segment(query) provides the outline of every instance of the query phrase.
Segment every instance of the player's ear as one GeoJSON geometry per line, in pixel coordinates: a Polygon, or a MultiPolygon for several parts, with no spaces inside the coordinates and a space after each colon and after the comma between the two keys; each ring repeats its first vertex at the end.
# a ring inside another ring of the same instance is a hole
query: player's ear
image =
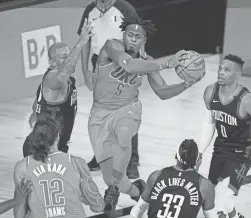
{"type": "Polygon", "coordinates": [[[241,71],[238,71],[237,73],[237,77],[240,78],[242,74],[241,71]]]}
{"type": "Polygon", "coordinates": [[[147,37],[146,35],[144,38],[144,44],[146,44],[148,38],[147,37]]]}
{"type": "Polygon", "coordinates": [[[59,132],[56,139],[56,141],[59,141],[60,137],[60,136],[59,132]]]}

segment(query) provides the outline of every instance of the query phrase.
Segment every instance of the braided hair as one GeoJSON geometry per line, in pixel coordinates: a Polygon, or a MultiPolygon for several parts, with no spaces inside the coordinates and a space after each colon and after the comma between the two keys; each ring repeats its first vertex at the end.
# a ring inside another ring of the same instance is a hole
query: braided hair
{"type": "Polygon", "coordinates": [[[50,148],[54,143],[57,138],[58,134],[58,131],[56,126],[52,120],[48,120],[37,121],[35,125],[32,133],[33,137],[31,152],[32,155],[35,160],[45,162],[50,150],[50,148]]]}
{"type": "Polygon", "coordinates": [[[135,24],[141,26],[146,32],[146,36],[149,37],[153,35],[154,35],[155,32],[157,32],[157,30],[151,20],[144,20],[141,18],[137,16],[134,16],[130,17],[126,17],[121,19],[123,20],[122,22],[120,26],[119,26],[123,32],[124,32],[129,25],[135,24]]]}
{"type": "Polygon", "coordinates": [[[176,157],[179,163],[178,163],[180,167],[184,170],[186,170],[190,168],[194,168],[196,164],[197,160],[199,154],[198,147],[195,141],[191,139],[185,139],[181,144],[177,152],[176,157]]]}

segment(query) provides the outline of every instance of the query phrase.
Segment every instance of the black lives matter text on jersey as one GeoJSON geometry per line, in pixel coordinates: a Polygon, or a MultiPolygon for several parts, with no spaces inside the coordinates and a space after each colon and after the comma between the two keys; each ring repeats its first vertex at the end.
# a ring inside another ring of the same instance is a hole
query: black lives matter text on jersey
{"type": "Polygon", "coordinates": [[[199,189],[198,191],[196,185],[189,181],[183,178],[171,177],[173,178],[168,178],[167,180],[163,179],[156,183],[152,190],[151,195],[151,200],[152,202],[156,200],[162,203],[162,207],[160,204],[156,217],[160,218],[169,217],[179,217],[183,207],[187,207],[187,205],[189,205],[196,208],[200,207],[200,200],[199,189]],[[171,191],[175,189],[177,190],[175,191],[171,191]]]}
{"type": "Polygon", "coordinates": [[[159,182],[157,182],[155,186],[153,188],[151,199],[154,200],[158,199],[159,194],[168,187],[171,187],[176,186],[181,187],[188,192],[190,197],[189,202],[190,200],[190,205],[194,206],[198,206],[199,198],[199,192],[192,182],[185,180],[187,179],[181,178],[169,178],[167,181],[167,182],[163,179],[159,182]]]}

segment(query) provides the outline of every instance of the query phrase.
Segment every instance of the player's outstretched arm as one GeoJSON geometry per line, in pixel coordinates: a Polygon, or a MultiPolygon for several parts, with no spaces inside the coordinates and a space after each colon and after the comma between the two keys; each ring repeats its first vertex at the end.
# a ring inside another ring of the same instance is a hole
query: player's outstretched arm
{"type": "Polygon", "coordinates": [[[163,63],[160,63],[154,60],[150,60],[134,59],[128,54],[125,52],[125,48],[122,42],[117,40],[107,40],[102,50],[103,50],[105,55],[121,67],[126,71],[130,73],[148,74],[148,73],[165,69],[175,67],[177,63],[176,59],[169,59],[173,61],[163,61],[163,63]]]}
{"type": "Polygon", "coordinates": [[[74,71],[80,55],[82,49],[84,45],[86,45],[93,34],[92,32],[93,26],[92,28],[91,23],[86,20],[85,22],[81,33],[79,39],[73,48],[70,53],[56,73],[52,74],[48,74],[45,81],[49,88],[53,89],[57,89],[65,85],[67,81],[74,71]]]}
{"type": "Polygon", "coordinates": [[[217,212],[215,208],[215,189],[213,185],[208,179],[202,178],[200,190],[202,195],[203,201],[202,207],[205,218],[218,218],[217,212]]]}
{"type": "Polygon", "coordinates": [[[73,165],[79,174],[81,179],[80,184],[81,191],[82,195],[82,202],[87,205],[89,205],[91,210],[98,213],[103,212],[103,211],[105,204],[103,198],[100,193],[98,188],[94,181],[93,182],[92,177],[89,168],[84,159],[80,158],[81,157],[72,156],[72,161],[73,165]]]}
{"type": "Polygon", "coordinates": [[[160,99],[164,100],[169,99],[176,96],[180,94],[188,88],[190,87],[190,84],[189,84],[185,82],[179,84],[167,85],[163,78],[160,74],[159,72],[152,72],[154,73],[150,73],[146,76],[148,76],[148,80],[151,87],[155,93],[160,99]]]}
{"type": "MultiPolygon", "coordinates": [[[[185,82],[178,84],[171,85],[167,85],[165,81],[158,71],[154,72],[147,74],[149,83],[151,87],[155,93],[160,99],[164,100],[169,99],[178,95],[184,91],[189,87],[190,87],[190,84],[185,82]]],[[[153,58],[152,57],[148,55],[147,58],[149,60],[153,60],[153,58]]]]}
{"type": "Polygon", "coordinates": [[[212,93],[214,88],[214,84],[212,84],[205,89],[204,94],[204,101],[206,108],[206,112],[205,116],[206,118],[203,122],[202,129],[201,138],[200,136],[199,150],[202,155],[210,144],[213,138],[215,130],[215,121],[213,117],[212,113],[210,109],[210,104],[209,106],[212,97],[212,93]]]}
{"type": "Polygon", "coordinates": [[[14,197],[16,204],[14,208],[14,218],[24,218],[26,215],[28,211],[28,195],[31,191],[31,188],[32,184],[30,180],[26,180],[24,179],[26,168],[26,162],[24,161],[25,159],[22,160],[17,162],[14,169],[14,178],[15,188],[14,197]]]}
{"type": "Polygon", "coordinates": [[[157,170],[159,171],[154,171],[149,177],[147,181],[147,185],[144,192],[143,193],[140,198],[136,205],[133,207],[130,213],[130,216],[133,218],[142,218],[146,210],[148,209],[150,201],[151,190],[156,181],[159,176],[161,172],[161,171],[157,170]]]}

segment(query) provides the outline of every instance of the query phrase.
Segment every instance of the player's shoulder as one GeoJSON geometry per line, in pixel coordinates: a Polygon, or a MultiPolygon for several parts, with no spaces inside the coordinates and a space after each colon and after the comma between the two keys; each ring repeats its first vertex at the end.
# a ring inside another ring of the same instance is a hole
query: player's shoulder
{"type": "Polygon", "coordinates": [[[213,90],[215,89],[216,83],[214,83],[209,85],[205,88],[205,89],[204,93],[207,94],[212,94],[213,90]]]}
{"type": "Polygon", "coordinates": [[[85,160],[81,157],[73,155],[71,155],[71,161],[77,168],[82,167],[87,168],[85,167],[89,167],[88,166],[85,160]]]}
{"type": "Polygon", "coordinates": [[[92,2],[86,6],[85,11],[85,13],[89,14],[96,6],[96,4],[94,0],[93,2],[92,2]]]}
{"type": "Polygon", "coordinates": [[[82,175],[89,176],[90,176],[90,171],[88,166],[85,160],[82,158],[78,156],[71,155],[71,162],[73,166],[73,167],[80,176],[82,175]]]}
{"type": "Polygon", "coordinates": [[[248,92],[242,97],[241,102],[241,103],[244,107],[249,109],[251,106],[251,92],[248,92]]]}
{"type": "Polygon", "coordinates": [[[205,88],[204,95],[204,101],[206,105],[209,105],[210,101],[212,98],[212,96],[216,86],[216,83],[214,83],[209,85],[205,88]]]}
{"type": "Polygon", "coordinates": [[[71,155],[71,159],[74,163],[75,162],[86,164],[86,161],[81,157],[73,155],[71,155]]]}
{"type": "Polygon", "coordinates": [[[111,38],[113,39],[108,39],[106,42],[104,47],[106,48],[104,49],[110,49],[123,50],[124,52],[125,48],[124,43],[120,40],[119,39],[115,39],[111,38]]]}
{"type": "Polygon", "coordinates": [[[25,172],[27,167],[27,159],[28,157],[22,159],[18,161],[17,161],[14,167],[14,174],[21,174],[25,172]]]}
{"type": "Polygon", "coordinates": [[[157,179],[158,179],[161,174],[162,170],[155,170],[157,171],[153,171],[149,176],[147,182],[148,185],[152,187],[155,183],[157,179]]]}
{"type": "Polygon", "coordinates": [[[248,89],[248,92],[243,96],[242,101],[246,102],[247,103],[251,103],[251,93],[248,89]]]}

